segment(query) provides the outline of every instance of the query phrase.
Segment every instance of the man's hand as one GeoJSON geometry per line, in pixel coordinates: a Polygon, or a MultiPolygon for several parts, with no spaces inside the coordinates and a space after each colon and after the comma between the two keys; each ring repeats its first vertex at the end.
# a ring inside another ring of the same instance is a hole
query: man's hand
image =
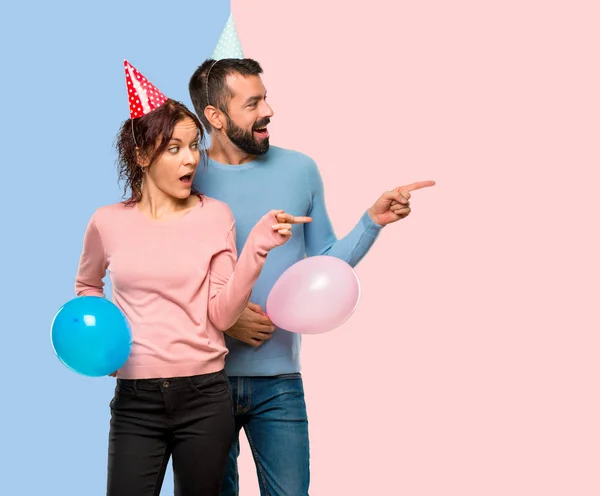
{"type": "Polygon", "coordinates": [[[229,336],[252,346],[257,347],[263,344],[266,340],[270,339],[275,327],[271,321],[261,309],[259,305],[249,302],[247,307],[242,313],[237,322],[225,332],[229,336]]]}
{"type": "Polygon", "coordinates": [[[411,212],[409,200],[411,196],[410,192],[421,188],[430,187],[435,185],[435,181],[422,181],[403,186],[398,187],[390,191],[385,192],[374,204],[369,210],[369,215],[374,222],[382,226],[395,222],[408,216],[411,212]]]}

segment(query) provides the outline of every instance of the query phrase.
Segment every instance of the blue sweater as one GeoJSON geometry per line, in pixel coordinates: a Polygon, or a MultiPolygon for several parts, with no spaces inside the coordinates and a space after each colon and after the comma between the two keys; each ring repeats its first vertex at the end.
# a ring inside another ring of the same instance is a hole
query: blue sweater
{"type": "MultiPolygon", "coordinates": [[[[280,209],[295,216],[312,216],[312,223],[294,225],[291,239],[284,245],[273,250],[269,253],[261,275],[254,286],[250,300],[264,310],[269,293],[276,281],[286,269],[306,256],[325,255],[334,256],[344,260],[352,266],[356,266],[373,244],[382,227],[373,222],[366,211],[352,231],[343,238],[337,239],[325,206],[323,183],[316,164],[312,159],[301,153],[272,146],[267,153],[250,162],[240,165],[224,165],[209,159],[206,170],[199,170],[195,179],[195,186],[202,194],[226,202],[232,210],[236,223],[238,255],[240,253],[252,228],[269,210],[280,209]]],[[[229,376],[272,376],[300,371],[300,357],[301,335],[276,328],[271,338],[256,348],[226,336],[229,353],[226,359],[226,371],[229,376]]]]}

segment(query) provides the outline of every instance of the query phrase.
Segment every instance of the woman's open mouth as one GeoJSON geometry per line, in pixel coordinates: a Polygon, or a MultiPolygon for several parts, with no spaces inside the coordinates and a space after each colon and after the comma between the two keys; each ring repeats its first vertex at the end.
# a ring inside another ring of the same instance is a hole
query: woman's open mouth
{"type": "Polygon", "coordinates": [[[180,181],[186,186],[191,186],[193,173],[191,172],[179,178],[180,181]]]}

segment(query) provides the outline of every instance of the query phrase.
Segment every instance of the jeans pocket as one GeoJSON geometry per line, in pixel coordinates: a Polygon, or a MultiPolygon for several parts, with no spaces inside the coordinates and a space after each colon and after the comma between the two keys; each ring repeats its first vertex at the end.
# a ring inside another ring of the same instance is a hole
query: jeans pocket
{"type": "Polygon", "coordinates": [[[114,408],[118,404],[122,402],[135,397],[137,393],[133,385],[128,384],[124,384],[118,381],[115,387],[114,394],[112,399],[110,403],[110,408],[114,408]]]}
{"type": "Polygon", "coordinates": [[[226,394],[231,395],[230,383],[224,371],[219,371],[219,372],[194,376],[190,378],[190,386],[195,392],[204,397],[211,396],[221,396],[226,394]]]}

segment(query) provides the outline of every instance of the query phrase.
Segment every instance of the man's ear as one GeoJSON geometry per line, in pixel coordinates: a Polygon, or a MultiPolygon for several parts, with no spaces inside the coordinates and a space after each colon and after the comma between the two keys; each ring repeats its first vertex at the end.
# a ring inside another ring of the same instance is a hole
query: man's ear
{"type": "Polygon", "coordinates": [[[207,105],[204,110],[204,115],[210,124],[214,129],[221,130],[224,126],[224,118],[222,112],[212,105],[207,105]]]}

